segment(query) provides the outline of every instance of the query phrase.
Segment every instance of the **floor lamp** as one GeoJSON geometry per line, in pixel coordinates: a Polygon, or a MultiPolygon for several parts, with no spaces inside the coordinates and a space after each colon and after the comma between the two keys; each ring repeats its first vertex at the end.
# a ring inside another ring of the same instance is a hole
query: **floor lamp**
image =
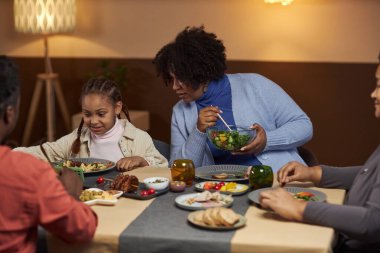
{"type": "Polygon", "coordinates": [[[35,88],[22,141],[22,146],[29,145],[29,140],[42,91],[45,86],[46,91],[47,133],[47,141],[55,141],[55,99],[57,99],[65,124],[67,130],[71,130],[70,122],[70,118],[64,97],[62,92],[58,74],[53,72],[51,61],[49,55],[48,36],[53,34],[71,32],[75,27],[75,17],[76,9],[75,0],[14,0],[14,11],[15,27],[17,31],[24,33],[39,34],[43,35],[44,47],[45,72],[37,75],[37,79],[35,88]]]}

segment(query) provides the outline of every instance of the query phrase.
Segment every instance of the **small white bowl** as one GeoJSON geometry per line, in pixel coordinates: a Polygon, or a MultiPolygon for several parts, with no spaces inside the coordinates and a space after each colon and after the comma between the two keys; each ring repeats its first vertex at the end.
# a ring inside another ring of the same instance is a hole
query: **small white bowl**
{"type": "Polygon", "coordinates": [[[169,179],[164,177],[150,177],[152,178],[147,178],[143,180],[147,188],[152,188],[156,190],[162,190],[167,188],[169,184],[169,179]]]}

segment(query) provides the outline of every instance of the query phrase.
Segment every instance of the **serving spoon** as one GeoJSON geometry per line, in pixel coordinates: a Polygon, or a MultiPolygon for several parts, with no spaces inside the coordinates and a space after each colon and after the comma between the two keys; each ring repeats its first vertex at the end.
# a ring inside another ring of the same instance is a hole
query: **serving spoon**
{"type": "Polygon", "coordinates": [[[218,112],[217,115],[228,129],[231,131],[232,131],[232,130],[222,117],[218,112]]]}

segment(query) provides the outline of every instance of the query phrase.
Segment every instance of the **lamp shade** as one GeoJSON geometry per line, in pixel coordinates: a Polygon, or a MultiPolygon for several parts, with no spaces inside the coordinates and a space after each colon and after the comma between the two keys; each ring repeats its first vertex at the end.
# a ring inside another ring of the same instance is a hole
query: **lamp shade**
{"type": "Polygon", "coordinates": [[[42,34],[49,34],[70,32],[74,30],[75,26],[76,5],[74,0],[14,0],[14,11],[15,27],[17,31],[25,33],[42,34]]]}
{"type": "Polygon", "coordinates": [[[267,3],[271,3],[271,4],[275,3],[279,3],[285,6],[290,4],[294,1],[292,0],[264,0],[266,4],[267,3]]]}

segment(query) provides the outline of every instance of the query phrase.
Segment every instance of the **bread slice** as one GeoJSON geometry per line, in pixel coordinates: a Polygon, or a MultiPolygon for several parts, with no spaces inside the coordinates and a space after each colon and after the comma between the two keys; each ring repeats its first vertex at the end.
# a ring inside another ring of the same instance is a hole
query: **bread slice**
{"type": "Polygon", "coordinates": [[[219,217],[219,221],[225,226],[230,227],[232,226],[239,221],[240,217],[240,216],[236,214],[233,210],[226,208],[220,208],[219,212],[218,213],[219,217]]]}
{"type": "Polygon", "coordinates": [[[221,222],[219,216],[220,207],[213,207],[215,208],[210,208],[211,210],[211,217],[213,220],[216,226],[223,226],[222,220],[221,222]]]}
{"type": "Polygon", "coordinates": [[[204,211],[197,211],[193,217],[195,222],[201,224],[205,224],[203,220],[204,211]]]}
{"type": "Polygon", "coordinates": [[[208,225],[212,226],[216,226],[216,224],[211,215],[212,209],[213,208],[209,208],[205,210],[203,214],[203,222],[208,225]]]}

